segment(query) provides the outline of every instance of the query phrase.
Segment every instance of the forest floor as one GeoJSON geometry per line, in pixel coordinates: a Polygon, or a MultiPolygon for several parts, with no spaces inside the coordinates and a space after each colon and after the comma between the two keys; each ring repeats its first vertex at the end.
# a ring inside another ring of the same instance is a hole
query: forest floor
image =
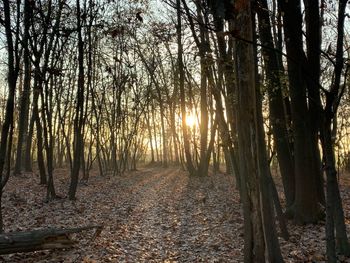
{"type": "MultiPolygon", "coordinates": [[[[87,185],[80,185],[78,189],[77,201],[73,202],[65,198],[45,203],[45,187],[38,184],[39,178],[31,174],[10,178],[4,191],[3,204],[5,232],[39,229],[49,227],[67,228],[102,224],[103,229],[99,237],[93,238],[93,231],[86,231],[73,236],[79,242],[73,249],[63,250],[40,251],[28,253],[19,253],[0,256],[0,262],[83,262],[87,263],[102,262],[243,262],[243,220],[239,202],[239,197],[232,177],[224,174],[217,174],[204,178],[190,177],[183,171],[177,168],[164,169],[148,167],[117,177],[103,177],[92,175],[87,185]]],[[[290,241],[280,240],[281,248],[285,262],[325,262],[325,232],[324,221],[317,225],[295,226],[289,222],[290,241]]],[[[67,170],[56,170],[55,181],[58,195],[66,195],[69,183],[67,170]]],[[[350,206],[349,183],[347,182],[342,185],[347,224],[349,221],[350,206]]],[[[341,262],[350,262],[349,259],[341,258],[341,262]]]]}

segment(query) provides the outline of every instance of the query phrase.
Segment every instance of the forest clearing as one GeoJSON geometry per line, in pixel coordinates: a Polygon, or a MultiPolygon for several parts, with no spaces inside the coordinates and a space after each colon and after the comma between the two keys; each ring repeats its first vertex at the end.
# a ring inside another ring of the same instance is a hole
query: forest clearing
{"type": "MultiPolygon", "coordinates": [[[[121,177],[104,178],[93,175],[87,185],[81,187],[77,200],[73,202],[66,199],[67,179],[66,170],[60,170],[56,172],[58,194],[65,198],[47,204],[37,176],[28,174],[9,180],[3,199],[8,205],[4,207],[5,225],[9,231],[31,230],[36,228],[55,227],[62,228],[89,225],[102,225],[103,229],[99,236],[93,238],[93,231],[75,235],[74,239],[78,241],[74,248],[66,250],[41,251],[0,256],[0,261],[24,263],[63,262],[84,262],[88,263],[107,262],[243,262],[243,220],[238,193],[234,188],[233,177],[222,173],[205,177],[190,177],[181,168],[151,168],[147,167],[127,174],[121,177]]],[[[280,238],[281,246],[285,262],[326,262],[325,248],[325,231],[324,221],[318,224],[305,226],[295,226],[289,223],[290,240],[287,242],[280,238]]],[[[350,185],[348,180],[343,184],[346,221],[350,220],[350,185]]],[[[350,260],[343,257],[341,262],[350,262],[350,260]]]]}

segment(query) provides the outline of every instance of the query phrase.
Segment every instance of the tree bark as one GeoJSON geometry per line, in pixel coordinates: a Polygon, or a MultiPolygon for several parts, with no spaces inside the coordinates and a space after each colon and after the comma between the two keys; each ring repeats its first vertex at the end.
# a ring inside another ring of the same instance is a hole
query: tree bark
{"type": "Polygon", "coordinates": [[[235,9],[239,14],[236,20],[237,26],[241,26],[237,30],[239,37],[250,42],[238,40],[236,44],[236,65],[237,87],[237,118],[240,172],[244,220],[244,237],[245,241],[244,250],[244,262],[265,262],[266,256],[268,257],[270,262],[283,262],[279,249],[278,240],[276,234],[274,234],[274,223],[269,215],[272,211],[268,194],[268,189],[267,172],[268,166],[266,158],[266,148],[263,134],[262,133],[262,119],[257,108],[260,99],[256,96],[257,89],[256,82],[256,64],[253,46],[251,43],[255,43],[253,35],[253,23],[252,12],[250,1],[239,0],[235,2],[235,9]],[[264,254],[267,249],[267,255],[264,254]]]}
{"type": "MultiPolygon", "coordinates": [[[[1,129],[0,150],[0,201],[2,196],[4,186],[7,181],[3,175],[6,157],[11,157],[8,154],[8,148],[12,143],[12,136],[9,136],[10,130],[13,125],[14,102],[15,96],[16,85],[18,73],[18,59],[15,48],[16,46],[13,41],[11,22],[10,8],[10,4],[8,0],[3,0],[4,18],[7,45],[8,59],[7,77],[8,87],[8,95],[6,105],[4,122],[1,129]]],[[[3,230],[3,226],[2,215],[1,202],[0,204],[0,232],[4,231],[3,230]]],[[[16,40],[18,35],[18,31],[16,34],[16,40]]],[[[6,168],[10,170],[10,167],[6,168]]]]}
{"type": "Polygon", "coordinates": [[[32,113],[30,120],[29,129],[26,140],[26,142],[24,162],[24,167],[26,172],[32,172],[32,150],[33,138],[35,119],[32,113]]]}
{"type": "Polygon", "coordinates": [[[77,19],[78,41],[78,71],[79,69],[78,78],[78,82],[76,103],[76,107],[74,125],[74,150],[73,165],[71,173],[71,178],[68,195],[70,200],[75,200],[79,176],[79,172],[81,167],[81,155],[83,147],[83,136],[82,131],[84,119],[84,85],[85,87],[84,78],[84,43],[82,37],[81,13],[80,4],[80,0],[76,0],[77,8],[77,19]]]}
{"type": "Polygon", "coordinates": [[[198,168],[198,176],[208,176],[208,167],[209,163],[208,156],[210,156],[210,152],[207,151],[208,139],[208,118],[207,79],[209,64],[210,63],[206,57],[206,53],[205,48],[209,46],[209,42],[206,37],[205,26],[206,24],[203,17],[201,13],[201,7],[197,2],[197,15],[199,20],[200,30],[200,34],[199,32],[201,46],[199,47],[200,61],[200,74],[201,78],[200,83],[200,127],[200,162],[198,168]]]}
{"type": "Polygon", "coordinates": [[[324,181],[321,169],[321,160],[320,156],[318,135],[320,128],[320,113],[321,103],[319,86],[320,74],[321,34],[321,27],[319,9],[319,1],[311,0],[304,0],[305,10],[306,39],[307,53],[307,65],[304,70],[305,79],[306,79],[308,95],[309,115],[311,139],[312,162],[311,166],[316,177],[316,187],[319,201],[323,206],[325,204],[324,181]]]}
{"type": "Polygon", "coordinates": [[[42,82],[38,79],[42,77],[40,77],[37,72],[35,75],[34,86],[33,108],[33,118],[35,122],[36,127],[37,141],[37,158],[38,166],[39,170],[40,184],[47,184],[47,179],[43,151],[44,153],[43,138],[43,131],[42,126],[39,115],[38,102],[39,95],[41,86],[40,88],[39,83],[42,82]]]}
{"type": "Polygon", "coordinates": [[[184,72],[183,57],[182,34],[181,10],[180,0],[176,0],[177,14],[177,34],[178,56],[179,80],[180,99],[181,105],[181,110],[182,128],[184,148],[186,161],[186,165],[188,172],[192,175],[196,174],[195,168],[193,164],[190,149],[189,139],[186,121],[187,112],[186,109],[185,90],[184,83],[185,77],[184,72]]]}
{"type": "Polygon", "coordinates": [[[260,39],[264,48],[262,50],[263,57],[266,68],[267,88],[269,99],[270,120],[272,125],[272,130],[276,147],[278,160],[283,184],[286,201],[286,206],[289,207],[293,204],[295,192],[295,183],[294,162],[290,145],[284,106],[281,83],[280,79],[281,71],[278,62],[277,54],[276,54],[271,31],[271,26],[268,8],[266,0],[258,0],[259,7],[257,11],[259,22],[259,31],[260,39]]]}
{"type": "Polygon", "coordinates": [[[24,77],[23,90],[21,95],[20,106],[19,120],[18,129],[18,136],[16,152],[16,161],[15,165],[14,174],[20,174],[23,168],[24,158],[25,149],[26,143],[28,124],[29,107],[30,99],[30,93],[31,71],[30,55],[29,46],[29,40],[30,36],[29,31],[30,26],[31,8],[30,0],[24,0],[24,29],[23,44],[24,52],[23,56],[24,64],[24,77]]]}
{"type": "Polygon", "coordinates": [[[344,62],[343,55],[344,28],[345,12],[347,1],[345,0],[340,0],[338,9],[337,40],[336,58],[334,70],[334,81],[330,89],[326,94],[326,104],[321,116],[322,116],[321,140],[325,165],[327,180],[327,203],[326,207],[327,217],[326,225],[327,233],[327,254],[331,260],[336,261],[335,256],[335,244],[337,243],[338,251],[342,254],[349,256],[350,254],[350,246],[346,231],[346,227],[342,202],[339,190],[334,149],[334,143],[332,137],[332,128],[333,120],[336,116],[339,103],[341,98],[340,87],[341,76],[344,62]],[[334,230],[336,233],[335,237],[337,242],[334,241],[334,230]]]}
{"type": "Polygon", "coordinates": [[[95,237],[102,230],[102,226],[88,226],[84,227],[63,229],[57,229],[53,228],[36,230],[25,232],[17,232],[2,234],[0,236],[0,254],[8,254],[22,252],[29,252],[41,250],[53,249],[57,249],[72,248],[76,242],[72,240],[69,236],[69,234],[77,233],[88,230],[92,229],[96,229],[95,237]]]}
{"type": "Polygon", "coordinates": [[[306,60],[303,50],[302,33],[302,21],[300,1],[290,1],[284,0],[279,2],[281,6],[281,9],[284,14],[283,18],[284,22],[284,33],[288,57],[287,60],[288,67],[289,87],[291,98],[291,105],[294,152],[295,182],[295,195],[293,207],[289,211],[296,223],[301,224],[310,223],[314,223],[318,221],[322,215],[320,206],[317,192],[316,181],[317,175],[313,166],[314,160],[314,156],[312,150],[312,138],[310,128],[310,123],[308,111],[306,91],[306,84],[303,73],[304,64],[306,60]]]}

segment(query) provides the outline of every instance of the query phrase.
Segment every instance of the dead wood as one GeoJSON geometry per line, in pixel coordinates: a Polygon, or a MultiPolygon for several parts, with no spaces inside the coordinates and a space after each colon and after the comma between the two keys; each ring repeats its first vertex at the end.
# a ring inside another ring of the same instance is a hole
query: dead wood
{"type": "Polygon", "coordinates": [[[96,229],[94,236],[95,237],[101,232],[102,226],[99,225],[95,226],[89,226],[74,228],[62,229],[52,228],[29,231],[21,232],[17,232],[5,233],[0,235],[0,254],[7,254],[19,252],[30,252],[39,250],[54,249],[72,248],[77,241],[71,239],[70,234],[77,233],[88,230],[92,229],[96,229]]]}

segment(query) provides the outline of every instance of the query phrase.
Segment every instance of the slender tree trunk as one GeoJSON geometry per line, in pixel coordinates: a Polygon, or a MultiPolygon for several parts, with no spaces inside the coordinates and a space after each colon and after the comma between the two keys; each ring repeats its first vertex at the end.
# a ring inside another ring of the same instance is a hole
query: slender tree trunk
{"type": "Polygon", "coordinates": [[[327,237],[327,253],[330,262],[336,262],[335,251],[335,243],[337,242],[338,251],[342,254],[349,256],[350,254],[350,247],[346,231],[346,227],[342,202],[339,190],[334,149],[334,143],[332,137],[332,127],[333,121],[337,113],[338,106],[341,98],[340,84],[344,61],[343,54],[344,29],[345,13],[347,2],[346,0],[340,0],[338,10],[337,39],[336,60],[334,70],[334,81],[330,89],[326,94],[326,104],[322,114],[322,120],[321,139],[325,164],[325,168],[327,177],[327,203],[326,207],[327,217],[326,231],[327,237]],[[334,230],[336,233],[336,241],[334,239],[334,230]]]}
{"type": "MultiPolygon", "coordinates": [[[[12,143],[11,136],[9,136],[11,132],[11,127],[13,127],[13,122],[14,104],[16,85],[18,73],[18,58],[15,59],[16,52],[15,47],[13,40],[11,22],[10,8],[10,4],[8,0],[3,0],[4,21],[5,27],[7,45],[8,59],[8,70],[7,74],[8,90],[8,95],[6,105],[4,122],[2,126],[1,132],[0,147],[0,187],[0,202],[2,198],[3,189],[7,181],[3,175],[6,157],[10,158],[9,154],[8,149],[12,143]]],[[[3,226],[2,215],[1,202],[0,204],[0,232],[3,232],[3,226]]],[[[7,169],[11,169],[8,166],[7,169]]]]}
{"type": "MultiPolygon", "coordinates": [[[[258,71],[258,62],[256,45],[257,35],[254,26],[253,28],[254,44],[255,72],[256,110],[256,127],[257,134],[256,138],[257,150],[257,159],[261,197],[261,213],[265,244],[266,246],[267,256],[270,262],[283,262],[283,260],[278,240],[275,222],[275,216],[273,204],[275,202],[277,209],[280,205],[278,199],[274,198],[272,190],[274,186],[270,184],[274,183],[271,177],[270,164],[269,166],[265,137],[264,125],[262,109],[262,97],[259,84],[260,82],[258,71]]],[[[252,16],[253,25],[255,25],[255,17],[252,16]]]]}
{"type": "Polygon", "coordinates": [[[24,0],[24,35],[23,39],[24,57],[24,80],[23,91],[21,95],[19,119],[18,130],[17,152],[16,159],[14,174],[20,174],[22,170],[24,161],[24,151],[26,143],[28,124],[29,107],[30,99],[30,93],[31,71],[30,55],[29,46],[29,34],[31,11],[31,5],[30,0],[24,0]]]}
{"type": "Polygon", "coordinates": [[[326,244],[328,262],[335,263],[336,261],[336,247],[334,230],[335,224],[334,220],[335,214],[335,210],[334,206],[336,201],[335,200],[335,185],[337,185],[336,177],[337,173],[335,169],[335,161],[333,148],[331,136],[331,132],[329,120],[323,119],[323,128],[321,132],[324,158],[327,166],[326,168],[327,184],[327,189],[326,220],[326,234],[327,246],[326,244]]]}
{"type": "Polygon", "coordinates": [[[266,0],[259,0],[259,7],[257,11],[259,22],[259,33],[262,44],[265,48],[263,50],[263,57],[266,68],[266,70],[269,100],[270,120],[272,125],[272,130],[276,147],[278,160],[284,188],[284,192],[286,199],[286,206],[289,207],[293,204],[295,192],[295,181],[294,162],[291,149],[290,148],[289,138],[287,126],[287,121],[285,115],[284,106],[281,83],[280,80],[280,70],[277,56],[273,42],[268,8],[266,0]]]}
{"type": "Polygon", "coordinates": [[[312,155],[312,168],[315,175],[316,184],[319,202],[325,205],[324,181],[321,169],[321,160],[320,156],[318,135],[320,128],[320,113],[321,103],[319,86],[320,72],[321,36],[321,27],[319,9],[319,0],[304,0],[305,10],[307,58],[307,65],[304,72],[306,72],[305,77],[307,84],[308,96],[309,114],[311,141],[310,140],[312,155]]]}
{"type": "Polygon", "coordinates": [[[34,86],[33,107],[33,118],[36,126],[37,148],[37,158],[39,173],[40,180],[40,184],[47,184],[47,179],[43,151],[44,153],[43,138],[43,132],[42,125],[40,121],[38,106],[38,102],[40,90],[40,87],[38,86],[40,82],[38,73],[36,73],[34,82],[34,86]]]}
{"type": "Polygon", "coordinates": [[[201,46],[199,47],[200,59],[201,80],[200,81],[200,135],[200,162],[198,168],[198,175],[203,176],[208,176],[208,167],[209,161],[207,160],[210,155],[207,148],[208,144],[208,109],[207,79],[209,64],[209,62],[206,57],[206,53],[205,48],[209,46],[209,42],[206,37],[205,26],[206,22],[201,13],[201,7],[197,3],[197,15],[199,19],[200,29],[199,35],[201,46]]]}
{"type": "Polygon", "coordinates": [[[160,108],[160,116],[161,124],[162,142],[162,151],[163,149],[162,163],[163,167],[167,167],[168,165],[168,155],[167,150],[167,136],[165,126],[165,111],[159,87],[156,87],[157,89],[158,96],[160,108]]]}
{"type": "MultiPolygon", "coordinates": [[[[45,82],[45,97],[43,90],[42,85],[43,87],[43,81],[39,75],[39,80],[38,85],[41,99],[42,107],[42,115],[43,126],[42,124],[43,130],[43,140],[46,154],[47,176],[47,188],[46,200],[49,201],[53,199],[57,198],[54,185],[53,172],[54,168],[53,167],[53,145],[52,122],[52,109],[49,102],[52,95],[49,89],[49,84],[45,82]]],[[[37,127],[40,125],[39,123],[37,127]]]]}
{"type": "Polygon", "coordinates": [[[81,169],[81,154],[83,146],[83,137],[82,132],[84,116],[84,53],[84,43],[82,37],[81,13],[80,4],[80,0],[76,0],[77,8],[77,18],[78,40],[78,71],[79,69],[78,78],[77,96],[76,107],[74,125],[74,150],[73,165],[71,173],[71,178],[69,190],[69,200],[76,200],[76,194],[78,182],[80,167],[81,169]]]}
{"type": "Polygon", "coordinates": [[[224,109],[221,95],[220,91],[217,86],[214,82],[213,72],[209,70],[208,78],[209,84],[211,88],[211,92],[215,100],[216,106],[216,114],[218,117],[218,123],[220,136],[222,141],[226,158],[226,163],[227,161],[231,171],[234,175],[236,180],[236,186],[239,190],[241,183],[239,173],[239,165],[237,161],[238,159],[236,155],[235,150],[233,147],[234,144],[233,139],[230,133],[228,124],[226,121],[224,114],[224,109]]]}
{"type": "Polygon", "coordinates": [[[149,141],[151,152],[151,163],[153,164],[155,161],[154,153],[153,142],[152,129],[150,123],[150,117],[149,110],[146,117],[146,118],[148,133],[149,137],[149,141]]]}
{"type": "Polygon", "coordinates": [[[153,103],[151,103],[152,120],[152,125],[153,131],[154,137],[153,135],[154,141],[154,147],[156,155],[156,161],[159,162],[160,160],[158,145],[157,138],[157,129],[155,119],[155,108],[153,103]]]}
{"type": "Polygon", "coordinates": [[[175,106],[174,109],[173,109],[170,117],[171,119],[171,124],[172,138],[174,149],[175,160],[174,160],[176,165],[178,165],[180,162],[178,145],[177,140],[177,135],[176,126],[175,117],[176,119],[175,112],[175,106]]]}
{"type": "Polygon", "coordinates": [[[186,112],[185,90],[184,83],[185,77],[184,73],[183,56],[182,35],[182,31],[181,12],[180,0],[176,0],[177,12],[177,34],[178,56],[179,78],[179,86],[180,94],[181,110],[182,128],[184,148],[186,161],[186,166],[188,171],[191,175],[195,175],[196,172],[192,160],[190,149],[189,139],[186,121],[187,111],[186,112]]]}
{"type": "Polygon", "coordinates": [[[32,115],[30,121],[28,134],[26,140],[25,157],[24,161],[25,159],[24,167],[26,172],[32,172],[32,148],[34,128],[35,120],[35,119],[32,113],[32,115]]]}

